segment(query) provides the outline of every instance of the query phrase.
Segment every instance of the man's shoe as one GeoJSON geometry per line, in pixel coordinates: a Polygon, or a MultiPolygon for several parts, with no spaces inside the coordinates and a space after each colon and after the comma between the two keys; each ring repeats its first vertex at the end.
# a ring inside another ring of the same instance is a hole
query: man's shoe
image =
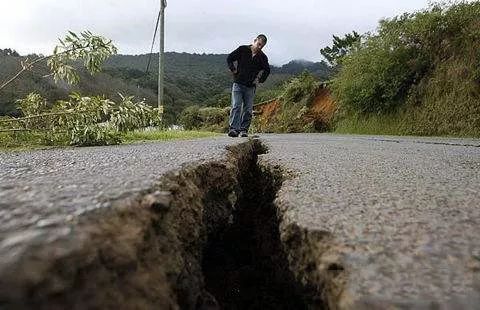
{"type": "Polygon", "coordinates": [[[242,131],[240,134],[241,137],[248,137],[248,133],[246,131],[242,131]]]}
{"type": "Polygon", "coordinates": [[[229,131],[228,134],[229,137],[238,137],[239,133],[235,130],[234,131],[233,129],[229,131]]]}

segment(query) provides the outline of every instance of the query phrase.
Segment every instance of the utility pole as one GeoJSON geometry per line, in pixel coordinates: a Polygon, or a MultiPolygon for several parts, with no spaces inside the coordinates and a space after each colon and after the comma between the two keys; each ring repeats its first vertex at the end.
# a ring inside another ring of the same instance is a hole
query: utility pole
{"type": "Polygon", "coordinates": [[[167,5],[167,0],[160,0],[160,21],[159,25],[160,29],[160,37],[159,60],[159,65],[158,88],[158,107],[159,109],[163,108],[164,90],[164,68],[165,66],[164,47],[165,23],[164,12],[167,5]]]}

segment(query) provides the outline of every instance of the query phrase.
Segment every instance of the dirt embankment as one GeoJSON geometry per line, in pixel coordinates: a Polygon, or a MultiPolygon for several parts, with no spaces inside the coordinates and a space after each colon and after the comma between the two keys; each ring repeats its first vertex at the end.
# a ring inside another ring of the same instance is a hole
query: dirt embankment
{"type": "Polygon", "coordinates": [[[71,224],[70,233],[44,247],[32,247],[7,264],[2,260],[0,271],[0,308],[5,309],[243,309],[251,308],[278,309],[334,308],[342,288],[344,272],[341,266],[322,267],[320,256],[327,252],[329,240],[326,236],[308,232],[290,225],[282,227],[282,212],[274,205],[274,198],[284,179],[282,168],[259,165],[258,155],[267,151],[257,139],[230,148],[228,155],[224,160],[193,164],[165,175],[153,189],[134,197],[127,197],[117,201],[111,209],[92,212],[71,224]]]}
{"type": "Polygon", "coordinates": [[[324,131],[328,130],[330,128],[337,106],[328,88],[322,86],[318,90],[311,106],[306,116],[308,122],[308,119],[314,121],[315,127],[317,130],[324,131]]]}
{"type": "MultiPolygon", "coordinates": [[[[303,121],[305,124],[313,122],[314,129],[321,132],[330,130],[334,114],[336,110],[337,106],[331,95],[331,93],[326,86],[322,84],[318,88],[312,101],[303,117],[303,121]]],[[[269,124],[276,121],[275,119],[278,114],[282,112],[282,104],[281,99],[274,99],[258,104],[254,108],[256,117],[258,118],[257,121],[259,131],[268,131],[269,124]]]]}
{"type": "Polygon", "coordinates": [[[265,133],[267,127],[270,122],[272,122],[279,111],[280,111],[281,105],[280,99],[272,99],[272,100],[258,104],[259,105],[254,106],[254,114],[257,119],[258,128],[256,129],[265,133]]]}

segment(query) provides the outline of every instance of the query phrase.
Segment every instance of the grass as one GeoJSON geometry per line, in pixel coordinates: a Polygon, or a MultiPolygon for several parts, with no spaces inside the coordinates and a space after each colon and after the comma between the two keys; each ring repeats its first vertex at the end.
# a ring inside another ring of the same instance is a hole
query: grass
{"type": "Polygon", "coordinates": [[[135,131],[126,133],[123,137],[124,143],[128,143],[140,141],[146,141],[159,140],[163,141],[168,140],[189,139],[204,138],[217,136],[222,134],[208,131],[197,131],[191,130],[187,131],[177,130],[153,130],[151,131],[135,131]]]}
{"type": "Polygon", "coordinates": [[[439,116],[441,113],[436,111],[432,112],[425,111],[425,108],[415,108],[394,114],[362,116],[356,115],[349,115],[338,120],[335,124],[334,133],[345,134],[384,135],[407,136],[431,136],[446,137],[469,138],[480,138],[480,132],[477,127],[468,128],[473,123],[463,124],[457,128],[455,126],[456,122],[452,121],[449,123],[440,117],[435,118],[437,123],[427,120],[428,116],[439,116]]]}
{"type": "MultiPolygon", "coordinates": [[[[0,151],[23,151],[61,147],[67,147],[66,142],[48,143],[43,139],[41,135],[33,133],[23,132],[12,134],[0,133],[0,151]]],[[[191,139],[212,137],[220,135],[219,133],[204,131],[192,131],[170,130],[151,130],[149,131],[135,131],[126,133],[122,136],[123,144],[127,144],[135,142],[146,141],[161,141],[172,140],[191,139]]]]}
{"type": "Polygon", "coordinates": [[[364,116],[353,115],[340,119],[335,125],[334,133],[345,134],[358,134],[381,135],[408,135],[406,128],[408,120],[402,118],[398,115],[378,115],[366,117],[364,116]]]}
{"type": "Polygon", "coordinates": [[[43,149],[55,147],[55,146],[51,144],[46,142],[43,138],[41,134],[37,133],[25,132],[18,132],[14,133],[0,133],[0,151],[24,151],[38,149],[43,149]]]}
{"type": "Polygon", "coordinates": [[[473,70],[476,66],[473,61],[474,57],[466,57],[460,56],[456,58],[451,58],[436,65],[435,69],[430,73],[429,78],[424,80],[416,86],[414,94],[397,111],[387,114],[376,114],[364,115],[346,114],[339,118],[334,131],[340,133],[365,134],[406,135],[423,136],[460,137],[480,138],[480,96],[479,79],[480,73],[473,70]]]}

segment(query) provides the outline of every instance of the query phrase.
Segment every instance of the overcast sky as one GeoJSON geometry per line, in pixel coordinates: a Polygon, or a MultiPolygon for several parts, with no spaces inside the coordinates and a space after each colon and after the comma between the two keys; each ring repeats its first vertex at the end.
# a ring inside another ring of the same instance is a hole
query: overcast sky
{"type": "MultiPolygon", "coordinates": [[[[327,0],[296,0],[292,1],[280,0],[169,0],[166,12],[166,51],[209,53],[228,53],[241,44],[249,44],[258,33],[265,33],[270,40],[264,50],[273,64],[282,64],[294,59],[321,60],[320,48],[331,44],[332,34],[343,34],[355,30],[361,33],[375,30],[380,19],[428,7],[428,0],[327,0]]],[[[63,37],[67,30],[77,31],[88,30],[112,39],[122,54],[140,54],[149,52],[155,23],[159,7],[159,0],[17,0],[10,1],[0,0],[0,48],[15,48],[20,54],[35,53],[50,54],[59,37],[63,37]]]]}

